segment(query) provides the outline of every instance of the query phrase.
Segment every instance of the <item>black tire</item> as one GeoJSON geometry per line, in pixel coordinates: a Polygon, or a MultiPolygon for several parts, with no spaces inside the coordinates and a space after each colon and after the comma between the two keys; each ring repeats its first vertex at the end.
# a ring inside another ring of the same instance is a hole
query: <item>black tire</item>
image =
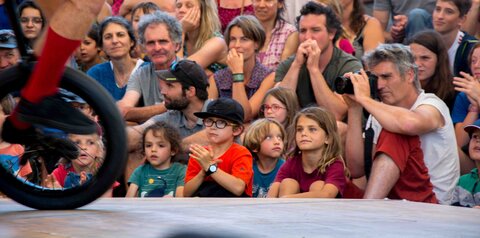
{"type": "MultiPolygon", "coordinates": [[[[103,134],[105,153],[104,162],[99,166],[94,178],[79,186],[67,189],[51,189],[40,187],[31,183],[27,183],[19,179],[13,174],[7,171],[7,169],[0,165],[0,190],[12,199],[26,206],[37,209],[50,209],[54,210],[63,209],[74,209],[85,205],[93,201],[103,195],[123,172],[126,164],[127,156],[127,148],[125,128],[124,122],[119,112],[113,99],[102,86],[82,72],[67,67],[62,78],[61,87],[76,94],[86,101],[93,109],[101,122],[103,129],[103,134]]],[[[16,66],[5,71],[0,74],[0,99],[5,97],[8,94],[20,90],[25,84],[29,75],[28,70],[23,66],[16,66]]],[[[29,68],[33,68],[31,64],[29,68]]]]}

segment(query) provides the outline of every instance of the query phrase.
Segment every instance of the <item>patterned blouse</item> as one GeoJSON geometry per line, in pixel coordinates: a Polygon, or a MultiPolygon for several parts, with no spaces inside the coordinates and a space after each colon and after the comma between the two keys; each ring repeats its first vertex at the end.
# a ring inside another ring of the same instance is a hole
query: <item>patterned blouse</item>
{"type": "MultiPolygon", "coordinates": [[[[266,77],[274,71],[263,65],[257,60],[253,69],[251,78],[247,85],[245,85],[245,89],[247,96],[247,98],[251,98],[259,88],[261,84],[266,77]]],[[[214,79],[218,89],[219,97],[223,97],[232,98],[232,90],[233,78],[231,70],[228,67],[219,71],[214,74],[214,79]]]]}
{"type": "Polygon", "coordinates": [[[257,58],[263,65],[275,71],[277,67],[281,60],[281,55],[285,47],[286,42],[288,37],[292,33],[297,31],[295,27],[283,20],[276,21],[275,28],[273,28],[270,42],[265,42],[269,44],[265,52],[260,52],[257,54],[257,58]]]}

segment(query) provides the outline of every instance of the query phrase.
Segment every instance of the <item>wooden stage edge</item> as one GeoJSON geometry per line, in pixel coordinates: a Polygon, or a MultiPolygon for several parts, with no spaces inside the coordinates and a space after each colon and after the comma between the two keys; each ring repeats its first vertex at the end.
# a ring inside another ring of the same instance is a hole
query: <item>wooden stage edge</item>
{"type": "Polygon", "coordinates": [[[0,199],[0,237],[27,237],[31,238],[44,237],[135,237],[139,238],[148,237],[307,237],[480,237],[480,209],[464,208],[402,201],[384,200],[311,199],[272,199],[202,198],[146,199],[106,198],[76,210],[50,211],[31,210],[8,199],[0,199]]]}

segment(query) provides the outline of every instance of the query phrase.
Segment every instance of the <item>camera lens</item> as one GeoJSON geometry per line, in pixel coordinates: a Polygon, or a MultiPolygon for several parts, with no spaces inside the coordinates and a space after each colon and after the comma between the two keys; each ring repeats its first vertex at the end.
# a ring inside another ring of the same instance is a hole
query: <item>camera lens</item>
{"type": "Polygon", "coordinates": [[[340,76],[336,78],[334,82],[334,90],[339,94],[353,94],[354,92],[353,85],[350,79],[342,76],[340,76]]]}

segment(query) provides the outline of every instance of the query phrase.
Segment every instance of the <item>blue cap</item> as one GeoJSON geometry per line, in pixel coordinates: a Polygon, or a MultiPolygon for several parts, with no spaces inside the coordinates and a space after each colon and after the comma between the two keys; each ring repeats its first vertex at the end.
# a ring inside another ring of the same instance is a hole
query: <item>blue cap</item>
{"type": "Polygon", "coordinates": [[[480,130],[480,119],[476,120],[473,124],[468,125],[464,127],[464,129],[470,136],[476,129],[480,130]]]}
{"type": "Polygon", "coordinates": [[[14,49],[17,48],[17,44],[14,32],[11,30],[6,29],[2,29],[1,31],[0,29],[0,48],[14,49]]]}

